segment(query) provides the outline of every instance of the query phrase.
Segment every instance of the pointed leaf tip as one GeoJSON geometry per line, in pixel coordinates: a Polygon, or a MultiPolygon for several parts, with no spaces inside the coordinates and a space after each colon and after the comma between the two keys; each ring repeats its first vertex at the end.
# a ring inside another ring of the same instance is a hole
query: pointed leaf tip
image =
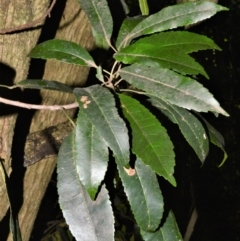
{"type": "Polygon", "coordinates": [[[53,40],[46,41],[38,45],[30,52],[28,56],[33,58],[50,59],[55,59],[59,61],[71,64],[81,65],[82,66],[97,67],[94,61],[88,52],[84,48],[79,45],[75,43],[63,40],[55,39],[53,40]]]}
{"type": "Polygon", "coordinates": [[[59,197],[59,202],[65,219],[71,232],[77,240],[86,241],[107,241],[105,240],[114,241],[114,221],[112,209],[107,190],[103,184],[96,200],[97,201],[92,201],[82,184],[79,177],[77,170],[75,157],[74,138],[75,133],[73,131],[63,142],[59,152],[57,165],[58,179],[57,185],[59,197]]]}
{"type": "Polygon", "coordinates": [[[176,182],[173,176],[175,161],[175,155],[173,149],[173,145],[168,135],[166,130],[160,123],[153,114],[136,100],[132,98],[122,94],[119,95],[124,115],[129,122],[131,127],[132,135],[132,149],[133,153],[137,155],[145,164],[150,166],[152,170],[169,181],[172,185],[176,186],[176,182]]]}
{"type": "Polygon", "coordinates": [[[123,47],[128,45],[133,39],[143,35],[147,35],[179,27],[184,26],[198,22],[211,17],[220,11],[229,10],[226,8],[211,2],[207,1],[193,1],[195,2],[190,2],[183,4],[179,4],[172,6],[167,7],[163,9],[157,13],[151,15],[143,21],[138,24],[125,38],[122,43],[124,43],[123,47]]]}
{"type": "Polygon", "coordinates": [[[108,147],[106,143],[94,126],[91,123],[81,110],[80,110],[78,114],[76,129],[75,142],[75,151],[77,171],[81,181],[84,186],[88,192],[91,198],[94,200],[96,194],[101,183],[104,178],[107,169],[108,159],[108,147]]]}
{"type": "Polygon", "coordinates": [[[211,111],[214,113],[219,113],[228,117],[228,113],[224,110],[221,107],[217,101],[210,92],[199,83],[193,79],[185,76],[180,75],[168,69],[151,67],[146,66],[138,64],[134,64],[132,65],[121,69],[120,74],[125,80],[137,88],[146,91],[146,95],[157,97],[155,98],[160,98],[173,104],[190,110],[195,110],[199,112],[206,112],[211,111]]]}

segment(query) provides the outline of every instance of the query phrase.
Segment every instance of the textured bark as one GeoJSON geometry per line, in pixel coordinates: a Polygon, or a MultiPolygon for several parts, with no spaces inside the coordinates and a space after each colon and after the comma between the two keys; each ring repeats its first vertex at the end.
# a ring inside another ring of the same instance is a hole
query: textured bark
{"type": "MultiPolygon", "coordinates": [[[[56,164],[56,157],[49,157],[27,168],[24,176],[23,187],[23,202],[19,214],[19,218],[20,226],[23,237],[23,241],[29,240],[32,228],[42,199],[56,164]]],[[[66,5],[56,38],[63,39],[76,42],[89,49],[93,48],[93,40],[90,27],[87,19],[76,0],[67,0],[66,5]]],[[[70,65],[53,61],[47,61],[45,67],[43,79],[52,80],[57,80],[70,85],[82,85],[84,82],[88,73],[88,68],[70,65]]],[[[31,123],[30,132],[35,132],[60,123],[66,121],[66,115],[61,111],[52,112],[50,111],[38,111],[34,116],[31,123]]],[[[72,102],[75,98],[70,94],[64,94],[52,91],[42,91],[41,94],[44,104],[64,104],[72,102]]],[[[11,141],[14,122],[13,120],[10,125],[12,128],[7,147],[11,141]]],[[[36,43],[36,41],[21,55],[25,56],[36,43]]],[[[16,36],[23,34],[28,34],[28,39],[35,30],[17,34],[16,36]]],[[[6,212],[6,207],[3,213],[1,207],[2,200],[0,206],[0,212],[2,212],[2,216],[0,216],[0,220],[6,212]]],[[[25,76],[19,76],[17,81],[26,77],[27,70],[24,72],[25,76]]],[[[68,111],[68,115],[72,116],[75,111],[68,111]]],[[[5,35],[0,37],[5,38],[11,37],[11,35],[5,35]]],[[[10,49],[9,45],[5,43],[4,48],[10,49]]],[[[15,66],[16,72],[21,72],[21,68],[18,70],[17,66],[15,66]]],[[[9,170],[11,163],[9,160],[7,163],[9,170]]],[[[41,0],[41,5],[44,5],[43,0],[41,0]]],[[[19,45],[18,51],[22,50],[19,45]]],[[[10,159],[8,148],[8,158],[10,159]]],[[[3,58],[1,61],[6,62],[3,58]]],[[[0,126],[0,130],[4,128],[0,126]]],[[[10,65],[11,61],[7,62],[10,65]]],[[[36,0],[32,2],[35,4],[36,0]]]]}
{"type": "MultiPolygon", "coordinates": [[[[36,30],[4,35],[0,35],[0,83],[10,85],[26,78],[28,72],[29,62],[27,55],[34,46],[35,46],[40,34],[40,30],[36,30]],[[5,75],[7,71],[12,73],[9,75],[5,75]],[[8,79],[11,75],[12,79],[8,79]]],[[[12,1],[8,0],[1,0],[0,5],[0,29],[4,29],[19,26],[40,17],[47,9],[50,0],[36,0],[30,8],[29,1],[25,0],[12,1]]],[[[0,158],[4,160],[5,167],[8,174],[11,174],[11,151],[13,132],[17,115],[10,111],[13,108],[0,105],[0,138],[1,142],[0,151],[0,158]],[[5,116],[5,112],[11,113],[5,116]]],[[[0,178],[0,220],[3,218],[8,208],[5,186],[1,176],[0,178]]],[[[9,92],[5,90],[0,92],[0,93],[9,92]]],[[[5,94],[9,96],[8,93],[5,94]]]]}

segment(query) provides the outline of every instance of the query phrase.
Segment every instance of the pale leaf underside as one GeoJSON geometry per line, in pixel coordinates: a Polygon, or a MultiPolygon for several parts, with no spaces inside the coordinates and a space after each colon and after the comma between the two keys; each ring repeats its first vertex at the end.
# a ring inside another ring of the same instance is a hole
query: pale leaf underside
{"type": "Polygon", "coordinates": [[[127,165],[129,161],[129,142],[128,131],[124,122],[120,117],[117,111],[114,98],[110,91],[107,89],[98,85],[94,85],[87,88],[78,88],[74,89],[74,94],[76,95],[79,106],[82,110],[85,115],[94,127],[99,133],[113,152],[114,156],[121,162],[123,166],[127,165]]]}
{"type": "Polygon", "coordinates": [[[64,141],[60,149],[58,157],[58,163],[57,167],[58,177],[57,188],[58,186],[59,202],[65,219],[69,226],[71,232],[77,240],[86,241],[99,241],[114,240],[114,222],[112,209],[107,190],[103,185],[96,201],[92,201],[82,184],[79,177],[77,170],[75,157],[74,138],[75,133],[71,133],[64,141]]]}
{"type": "Polygon", "coordinates": [[[178,107],[158,98],[153,98],[152,97],[151,102],[154,106],[158,108],[174,123],[178,124],[179,127],[181,132],[189,144],[192,147],[199,158],[201,162],[204,162],[208,153],[209,149],[209,143],[207,135],[203,126],[199,120],[193,115],[188,111],[182,108],[178,107]]]}
{"type": "Polygon", "coordinates": [[[228,114],[221,108],[219,104],[209,91],[196,81],[188,77],[183,76],[176,73],[168,69],[150,67],[142,65],[134,64],[120,70],[120,75],[128,82],[139,89],[145,90],[147,95],[152,96],[163,99],[175,105],[191,110],[195,110],[199,112],[206,112],[210,111],[228,116],[228,114]]]}

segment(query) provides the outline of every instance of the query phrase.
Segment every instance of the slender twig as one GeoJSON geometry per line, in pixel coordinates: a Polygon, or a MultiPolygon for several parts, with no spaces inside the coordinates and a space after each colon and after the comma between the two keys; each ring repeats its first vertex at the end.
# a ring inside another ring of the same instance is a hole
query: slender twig
{"type": "Polygon", "coordinates": [[[118,61],[115,61],[112,67],[111,72],[111,76],[114,76],[115,72],[113,75],[113,72],[115,68],[118,63],[118,61]]]}
{"type": "Polygon", "coordinates": [[[11,89],[19,88],[20,86],[15,85],[13,86],[1,85],[0,83],[0,87],[11,89]]]}
{"type": "Polygon", "coordinates": [[[57,0],[53,0],[50,6],[43,16],[42,16],[39,18],[31,22],[29,22],[25,24],[15,27],[5,29],[1,29],[0,32],[0,34],[3,34],[10,33],[22,30],[28,29],[33,27],[40,23],[48,16],[50,16],[50,14],[57,0]]]}
{"type": "Polygon", "coordinates": [[[114,86],[117,86],[122,80],[123,82],[123,78],[122,78],[119,80],[115,83],[114,82],[114,86]]]}
{"type": "Polygon", "coordinates": [[[129,89],[120,89],[120,91],[125,92],[130,92],[139,94],[144,95],[147,93],[143,92],[142,92],[129,89]]]}
{"type": "Polygon", "coordinates": [[[71,103],[72,104],[60,105],[38,105],[25,103],[17,101],[15,101],[7,99],[0,97],[0,103],[4,103],[5,104],[19,107],[28,109],[45,110],[53,110],[51,111],[66,109],[70,109],[77,108],[79,106],[77,102],[71,103]]]}

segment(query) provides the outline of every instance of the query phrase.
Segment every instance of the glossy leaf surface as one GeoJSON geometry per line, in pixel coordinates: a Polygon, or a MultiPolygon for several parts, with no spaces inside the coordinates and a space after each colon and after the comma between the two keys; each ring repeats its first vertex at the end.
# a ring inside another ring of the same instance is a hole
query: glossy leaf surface
{"type": "Polygon", "coordinates": [[[184,26],[198,22],[211,17],[220,11],[227,10],[227,8],[218,5],[211,2],[205,1],[199,1],[195,2],[189,2],[184,4],[180,4],[164,8],[160,12],[151,15],[146,19],[137,25],[125,38],[122,43],[123,47],[128,45],[133,39],[143,35],[154,34],[152,33],[160,32],[165,30],[172,29],[182,26],[184,26]]]}
{"type": "Polygon", "coordinates": [[[106,43],[102,42],[101,46],[97,46],[107,48],[112,45],[111,44],[111,37],[113,29],[113,22],[109,8],[106,0],[89,0],[87,1],[83,0],[79,0],[80,5],[87,15],[92,27],[94,30],[94,35],[98,40],[98,44],[101,38],[106,43]]]}
{"type": "Polygon", "coordinates": [[[174,123],[178,124],[180,130],[183,135],[188,143],[192,147],[202,163],[205,159],[208,154],[209,148],[209,143],[207,135],[203,126],[199,120],[193,115],[188,111],[182,108],[178,107],[158,98],[153,98],[152,97],[151,102],[154,106],[158,108],[174,123]]]}
{"type": "Polygon", "coordinates": [[[39,79],[25,79],[27,80],[23,80],[17,83],[17,85],[23,87],[23,88],[36,89],[45,89],[59,91],[64,92],[73,93],[73,89],[70,87],[69,86],[57,81],[51,81],[39,79]]]}
{"type": "Polygon", "coordinates": [[[160,123],[153,114],[150,113],[148,109],[143,106],[136,100],[132,98],[125,95],[120,95],[121,105],[124,115],[129,122],[131,127],[132,135],[132,149],[133,153],[137,155],[145,164],[150,166],[152,170],[169,181],[172,185],[176,186],[176,182],[173,176],[175,161],[175,155],[173,149],[173,145],[168,135],[166,130],[160,123]]]}
{"type": "Polygon", "coordinates": [[[38,45],[34,48],[32,50],[29,54],[28,56],[33,58],[48,59],[55,59],[62,62],[84,66],[94,67],[96,68],[95,62],[87,51],[86,49],[75,43],[63,40],[53,39],[55,40],[50,40],[42,43],[38,45]]]}
{"type": "Polygon", "coordinates": [[[76,152],[76,161],[77,171],[81,182],[84,186],[88,192],[93,200],[98,190],[98,188],[104,178],[107,169],[108,159],[108,147],[105,141],[101,137],[98,132],[89,121],[82,111],[79,111],[77,120],[75,140],[76,146],[75,144],[76,152]]]}
{"type": "Polygon", "coordinates": [[[211,93],[199,83],[192,79],[178,74],[168,69],[148,67],[143,65],[133,64],[132,66],[126,67],[120,70],[120,75],[128,82],[139,89],[146,91],[146,94],[152,96],[163,99],[175,105],[191,110],[191,109],[195,110],[199,112],[206,112],[210,111],[222,114],[228,116],[228,114],[222,109],[217,101],[213,97],[211,93]]]}
{"type": "Polygon", "coordinates": [[[143,63],[146,65],[154,66],[152,65],[160,66],[164,68],[169,68],[177,71],[183,74],[189,74],[194,75],[201,74],[208,78],[208,76],[201,65],[196,62],[193,58],[188,55],[189,53],[196,52],[200,50],[213,49],[220,49],[212,40],[204,36],[188,32],[182,31],[178,31],[174,32],[166,32],[153,35],[149,37],[142,38],[129,46],[120,50],[119,52],[114,55],[115,59],[122,62],[126,64],[137,63],[143,63]]]}
{"type": "Polygon", "coordinates": [[[74,133],[71,133],[64,141],[59,152],[57,169],[58,175],[58,180],[57,184],[59,197],[59,202],[65,219],[69,226],[70,231],[73,234],[77,241],[99,241],[114,240],[114,221],[111,206],[106,188],[103,185],[96,201],[92,201],[81,182],[77,171],[76,160],[76,151],[74,143],[74,133]]]}
{"type": "Polygon", "coordinates": [[[146,165],[139,159],[137,159],[135,165],[135,169],[129,169],[129,175],[127,170],[122,167],[123,166],[118,165],[119,174],[122,180],[125,192],[130,203],[131,207],[133,213],[137,223],[142,230],[149,231],[153,231],[159,226],[163,212],[163,198],[160,191],[156,174],[152,171],[150,167],[146,165]]]}
{"type": "Polygon", "coordinates": [[[86,88],[78,88],[74,89],[74,94],[75,94],[80,107],[89,120],[93,126],[99,133],[113,152],[115,157],[121,162],[124,167],[129,161],[129,144],[128,131],[124,122],[119,116],[115,105],[115,101],[113,96],[109,90],[105,88],[98,85],[96,85],[86,88]]]}
{"type": "Polygon", "coordinates": [[[177,224],[176,220],[172,211],[170,211],[165,223],[163,225],[158,231],[152,233],[150,232],[141,231],[141,234],[144,240],[147,241],[183,241],[179,230],[177,224]]]}

